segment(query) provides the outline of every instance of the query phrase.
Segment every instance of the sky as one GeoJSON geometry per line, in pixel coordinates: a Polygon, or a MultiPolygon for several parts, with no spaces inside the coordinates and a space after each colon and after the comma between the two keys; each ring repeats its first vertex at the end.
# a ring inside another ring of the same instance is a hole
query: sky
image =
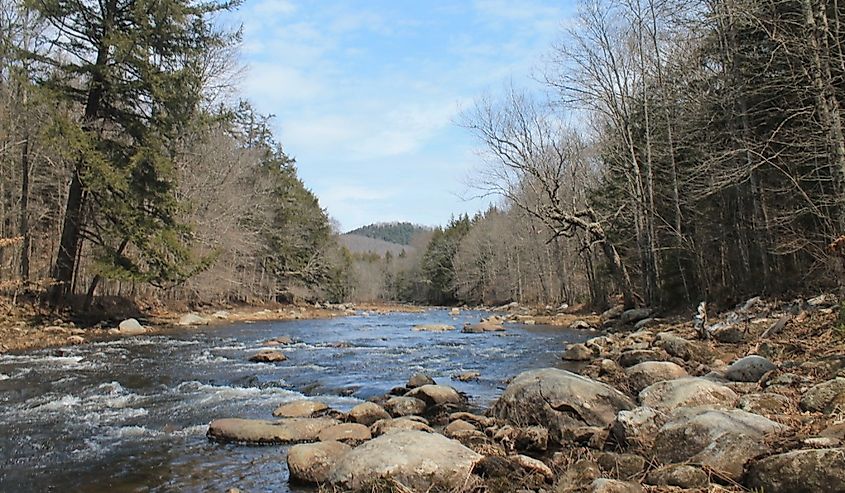
{"type": "Polygon", "coordinates": [[[461,111],[482,95],[501,93],[508,84],[530,89],[552,42],[560,36],[562,23],[569,14],[569,2],[538,0],[356,0],[246,0],[233,19],[243,25],[241,91],[261,113],[275,115],[274,130],[287,153],[297,159],[300,177],[343,231],[374,222],[405,221],[431,226],[447,223],[451,216],[485,209],[494,198],[475,198],[479,193],[471,188],[472,171],[481,165],[474,136],[457,124],[461,111]]]}

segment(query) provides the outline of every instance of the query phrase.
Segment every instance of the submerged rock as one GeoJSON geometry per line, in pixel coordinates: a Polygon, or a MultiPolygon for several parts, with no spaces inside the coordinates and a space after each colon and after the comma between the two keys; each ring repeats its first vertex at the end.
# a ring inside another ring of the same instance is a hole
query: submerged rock
{"type": "Polygon", "coordinates": [[[388,478],[413,491],[427,491],[437,487],[450,489],[460,487],[471,473],[476,463],[480,461],[482,456],[459,443],[440,435],[415,431],[403,431],[383,435],[359,446],[341,457],[329,475],[329,484],[354,491],[360,491],[374,480],[388,478]]]}
{"type": "Polygon", "coordinates": [[[237,442],[255,444],[272,444],[317,441],[320,431],[328,427],[339,423],[335,420],[326,418],[290,418],[275,421],[233,418],[216,419],[210,423],[207,435],[210,439],[223,442],[237,442]]]}
{"type": "Polygon", "coordinates": [[[568,371],[550,368],[522,372],[510,383],[491,411],[494,416],[521,424],[538,424],[548,427],[553,437],[560,440],[567,428],[586,426],[606,426],[613,422],[620,410],[634,408],[633,401],[617,390],[605,384],[568,371]]]}
{"type": "Polygon", "coordinates": [[[292,446],[288,451],[287,460],[288,468],[292,479],[308,483],[325,483],[328,479],[330,472],[340,458],[352,450],[351,446],[335,441],[324,441],[318,443],[300,444],[292,446]]]}

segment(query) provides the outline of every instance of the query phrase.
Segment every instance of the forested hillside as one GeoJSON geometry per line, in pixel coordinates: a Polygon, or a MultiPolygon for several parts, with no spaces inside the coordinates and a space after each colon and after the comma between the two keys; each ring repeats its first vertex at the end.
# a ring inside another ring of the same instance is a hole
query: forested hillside
{"type": "Polygon", "coordinates": [[[425,227],[406,222],[392,222],[390,223],[379,223],[367,225],[353,230],[346,233],[348,235],[357,235],[380,240],[401,245],[409,245],[415,235],[431,229],[425,227]]]}
{"type": "Polygon", "coordinates": [[[231,81],[237,66],[238,31],[222,31],[212,19],[236,5],[230,2],[156,1],[121,1],[40,0],[32,2],[0,1],[0,277],[0,287],[4,292],[47,294],[46,300],[56,306],[91,304],[101,295],[143,295],[153,298],[211,302],[285,299],[296,296],[342,299],[345,294],[349,261],[317,200],[298,178],[295,164],[272,134],[269,119],[239,99],[231,81]]]}
{"type": "Polygon", "coordinates": [[[691,306],[702,300],[732,302],[753,295],[786,295],[835,288],[845,280],[845,142],[842,119],[845,57],[843,16],[835,3],[760,0],[704,2],[682,0],[666,2],[606,0],[581,4],[577,20],[548,51],[542,77],[547,89],[539,93],[510,88],[499,96],[484,96],[463,114],[462,125],[476,137],[486,162],[471,180],[480,193],[501,196],[501,205],[475,217],[456,220],[434,234],[418,265],[422,288],[413,293],[433,303],[499,303],[512,300],[544,304],[584,301],[603,307],[611,294],[621,293],[626,305],[691,306]]]}

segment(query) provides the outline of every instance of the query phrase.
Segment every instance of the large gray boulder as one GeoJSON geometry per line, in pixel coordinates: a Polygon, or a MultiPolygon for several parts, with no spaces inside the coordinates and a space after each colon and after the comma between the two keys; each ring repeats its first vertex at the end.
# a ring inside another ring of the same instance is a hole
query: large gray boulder
{"type": "Polygon", "coordinates": [[[751,488],[768,493],[842,493],[845,489],[845,449],[841,448],[829,449],[798,450],[768,457],[753,464],[749,471],[746,484],[751,488]]]}
{"type": "Polygon", "coordinates": [[[337,420],[325,418],[291,418],[274,421],[233,418],[216,419],[210,423],[207,435],[212,440],[223,442],[234,442],[254,444],[273,444],[317,441],[320,431],[326,428],[338,424],[337,420]]]}
{"type": "Polygon", "coordinates": [[[619,411],[633,408],[635,404],[630,398],[608,385],[568,371],[552,368],[522,372],[510,383],[491,411],[494,416],[522,425],[543,425],[549,429],[553,438],[560,440],[563,436],[566,429],[585,426],[605,427],[614,421],[619,411]]]}
{"type": "Polygon", "coordinates": [[[671,419],[659,431],[654,444],[655,457],[664,464],[683,463],[689,462],[703,465],[718,471],[727,478],[738,481],[741,477],[746,463],[767,450],[764,439],[767,434],[783,431],[785,427],[762,416],[736,409],[730,410],[700,408],[681,409],[672,414],[671,419]]]}
{"type": "Polygon", "coordinates": [[[117,332],[119,335],[128,336],[142,335],[146,333],[147,329],[140,324],[135,318],[130,318],[120,322],[117,332]]]}
{"type": "Polygon", "coordinates": [[[736,393],[728,387],[700,377],[688,377],[678,379],[659,382],[645,388],[639,394],[640,405],[666,412],[683,407],[705,406],[730,408],[735,407],[738,397],[736,393]]]}
{"type": "Polygon", "coordinates": [[[288,452],[287,463],[291,479],[308,483],[323,483],[327,481],[330,472],[341,457],[353,449],[350,446],[336,441],[326,441],[317,443],[298,444],[291,447],[288,452]]]}
{"type": "Polygon", "coordinates": [[[662,361],[647,361],[630,367],[625,370],[632,391],[639,393],[643,389],[655,383],[668,380],[672,380],[689,376],[685,369],[675,363],[662,361]]]}
{"type": "Polygon", "coordinates": [[[668,419],[665,414],[657,410],[647,407],[638,407],[633,409],[620,411],[611,428],[612,432],[616,438],[621,444],[646,449],[650,448],[653,441],[658,431],[668,419]]]}
{"type": "Polygon", "coordinates": [[[361,491],[374,481],[389,478],[412,491],[428,491],[436,488],[455,489],[463,485],[482,456],[459,443],[441,435],[416,431],[402,431],[383,435],[359,446],[341,457],[329,475],[329,483],[334,486],[353,491],[361,491]]]}
{"type": "Polygon", "coordinates": [[[757,382],[768,372],[777,368],[774,364],[766,358],[758,355],[750,355],[739,359],[730,365],[725,371],[725,377],[731,381],[740,382],[757,382]]]}

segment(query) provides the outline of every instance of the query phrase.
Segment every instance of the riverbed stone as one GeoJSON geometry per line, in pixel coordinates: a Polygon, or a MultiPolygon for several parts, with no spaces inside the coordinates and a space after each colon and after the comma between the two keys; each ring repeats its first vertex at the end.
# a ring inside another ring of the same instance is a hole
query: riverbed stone
{"type": "Polygon", "coordinates": [[[418,324],[413,327],[413,331],[428,332],[442,332],[451,331],[455,329],[454,325],[444,324],[418,324]]]}
{"type": "Polygon", "coordinates": [[[467,324],[462,328],[461,332],[466,333],[471,333],[473,334],[489,332],[499,332],[505,330],[504,326],[500,323],[490,322],[483,322],[476,324],[467,324]]]}
{"type": "Polygon", "coordinates": [[[367,426],[369,426],[381,419],[389,419],[390,415],[386,410],[377,404],[372,402],[365,402],[355,406],[349,411],[348,416],[357,423],[367,426]]]}
{"type": "Polygon", "coordinates": [[[639,394],[640,405],[666,412],[683,407],[705,406],[730,408],[734,407],[738,399],[737,394],[728,387],[700,377],[687,377],[678,379],[658,382],[642,390],[639,394]]]}
{"type": "Polygon", "coordinates": [[[757,489],[766,493],[842,493],[845,489],[845,448],[830,448],[826,449],[798,450],[771,456],[756,462],[750,467],[747,483],[749,487],[757,489]]]}
{"type": "Polygon", "coordinates": [[[413,415],[419,415],[425,412],[427,406],[425,402],[418,398],[406,396],[395,396],[397,397],[392,397],[385,402],[384,407],[391,415],[397,417],[413,415]]]}
{"type": "Polygon", "coordinates": [[[353,445],[372,439],[372,435],[368,426],[356,423],[341,423],[326,428],[320,431],[318,435],[318,440],[327,442],[336,441],[346,443],[353,445]]]}
{"type": "Polygon", "coordinates": [[[476,426],[464,420],[459,419],[450,422],[444,429],[443,432],[447,437],[453,437],[456,433],[464,431],[475,431],[477,430],[476,426]]]}
{"type": "Polygon", "coordinates": [[[639,407],[629,410],[623,410],[618,413],[611,429],[613,434],[621,444],[635,447],[648,448],[650,447],[659,429],[667,421],[668,417],[662,412],[649,407],[639,407]]]}
{"type": "Polygon", "coordinates": [[[558,479],[554,491],[556,493],[571,493],[582,492],[601,476],[601,469],[597,463],[588,459],[581,459],[572,464],[564,470],[562,475],[558,479]]]}
{"type": "Polygon", "coordinates": [[[402,431],[383,435],[363,444],[342,456],[329,474],[329,482],[334,486],[354,491],[360,491],[366,487],[369,481],[388,478],[413,491],[426,491],[436,488],[452,489],[462,485],[482,456],[459,443],[441,435],[416,431],[402,431]]]}
{"type": "Polygon", "coordinates": [[[802,410],[814,412],[831,412],[835,406],[833,405],[839,396],[845,394],[845,378],[838,377],[813,386],[803,395],[800,401],[800,406],[802,410]]]}
{"type": "Polygon", "coordinates": [[[410,377],[406,385],[407,389],[412,389],[420,387],[424,385],[432,385],[436,384],[435,380],[427,374],[421,373],[416,373],[410,377]]]}
{"type": "Polygon", "coordinates": [[[452,379],[462,382],[467,382],[477,380],[481,377],[481,373],[477,371],[468,371],[459,373],[452,376],[452,379]]]}
{"type": "Polygon", "coordinates": [[[736,382],[757,382],[768,372],[777,368],[770,360],[758,355],[750,355],[739,359],[733,363],[725,370],[724,374],[726,379],[736,382]]]}
{"type": "Polygon", "coordinates": [[[709,487],[709,476],[700,468],[685,464],[671,464],[651,471],[645,476],[645,483],[654,486],[671,486],[686,489],[705,489],[709,487]]]}
{"type": "Polygon", "coordinates": [[[586,426],[606,426],[613,422],[620,410],[633,408],[635,405],[631,399],[617,390],[605,384],[571,372],[554,368],[547,368],[522,372],[510,383],[491,411],[494,416],[524,425],[542,425],[547,427],[554,439],[561,440],[565,429],[586,426]]]}
{"type": "Polygon", "coordinates": [[[253,362],[269,363],[282,362],[287,360],[287,357],[280,351],[264,349],[259,351],[250,357],[249,360],[253,362]]]}
{"type": "Polygon", "coordinates": [[[431,433],[435,431],[423,420],[414,419],[418,416],[406,416],[406,417],[383,419],[376,422],[370,427],[372,436],[380,436],[386,434],[404,431],[419,431],[431,433]]]}
{"type": "Polygon", "coordinates": [[[686,361],[700,361],[704,359],[704,351],[702,347],[695,343],[673,334],[664,332],[658,334],[655,340],[655,344],[660,347],[670,355],[686,361]]]}
{"type": "Polygon", "coordinates": [[[121,321],[118,327],[118,331],[119,335],[128,336],[142,335],[147,333],[147,329],[140,324],[134,317],[121,321]]]}
{"type": "Polygon", "coordinates": [[[603,452],[597,456],[597,462],[602,469],[610,474],[614,477],[622,479],[628,479],[638,475],[644,470],[646,463],[645,458],[639,455],[626,453],[603,452]]]}
{"type": "Polygon", "coordinates": [[[233,418],[216,419],[210,423],[207,435],[210,439],[222,442],[235,442],[255,444],[273,444],[317,441],[320,431],[328,427],[339,423],[335,420],[327,418],[289,418],[275,421],[233,418]]]}
{"type": "Polygon", "coordinates": [[[784,395],[768,392],[752,393],[744,395],[739,399],[738,407],[743,410],[757,414],[764,415],[773,415],[784,414],[791,408],[792,404],[790,399],[784,395]]]}
{"type": "Polygon", "coordinates": [[[289,345],[293,343],[292,337],[287,336],[280,336],[273,338],[266,341],[264,343],[265,346],[270,346],[289,345]]]}
{"type": "Polygon", "coordinates": [[[298,444],[293,446],[288,450],[287,461],[290,477],[295,480],[307,483],[317,484],[324,483],[328,480],[329,474],[339,459],[353,449],[349,445],[335,441],[323,441],[318,443],[298,444]]]}
{"type": "Polygon", "coordinates": [[[587,493],[643,493],[644,491],[641,485],[633,482],[604,478],[596,478],[590,485],[587,493]]]}
{"type": "Polygon", "coordinates": [[[645,362],[654,361],[663,361],[669,358],[664,352],[651,349],[636,349],[621,352],[618,359],[619,365],[625,368],[631,367],[645,362]]]}
{"type": "Polygon", "coordinates": [[[657,382],[681,378],[689,376],[684,368],[672,362],[654,361],[647,361],[630,367],[625,370],[632,391],[638,393],[643,389],[657,382]]]}
{"type": "Polygon", "coordinates": [[[571,344],[567,347],[562,356],[562,359],[568,361],[590,361],[594,356],[593,351],[583,344],[577,343],[579,344],[571,344]]]}
{"type": "Polygon", "coordinates": [[[651,314],[651,310],[647,308],[633,308],[635,309],[630,309],[623,312],[620,317],[622,323],[627,324],[631,324],[647,318],[651,314]]]}
{"type": "Polygon", "coordinates": [[[766,451],[764,439],[767,434],[783,431],[787,428],[762,416],[736,409],[726,410],[697,407],[678,410],[672,414],[671,419],[659,431],[655,440],[654,449],[655,457],[664,464],[691,462],[713,468],[731,480],[739,480],[743,473],[745,464],[751,459],[766,451]]]}
{"type": "Polygon", "coordinates": [[[177,323],[178,325],[183,326],[206,325],[210,322],[208,320],[195,313],[189,313],[181,316],[177,323]]]}
{"type": "Polygon", "coordinates": [[[464,403],[465,399],[453,388],[445,385],[428,384],[416,388],[412,390],[405,395],[407,397],[420,399],[430,406],[459,405],[464,403]]]}
{"type": "Polygon", "coordinates": [[[273,415],[277,417],[285,417],[289,418],[300,417],[310,417],[318,413],[328,410],[330,408],[326,404],[318,401],[308,400],[298,400],[286,403],[279,406],[274,410],[273,415]]]}

